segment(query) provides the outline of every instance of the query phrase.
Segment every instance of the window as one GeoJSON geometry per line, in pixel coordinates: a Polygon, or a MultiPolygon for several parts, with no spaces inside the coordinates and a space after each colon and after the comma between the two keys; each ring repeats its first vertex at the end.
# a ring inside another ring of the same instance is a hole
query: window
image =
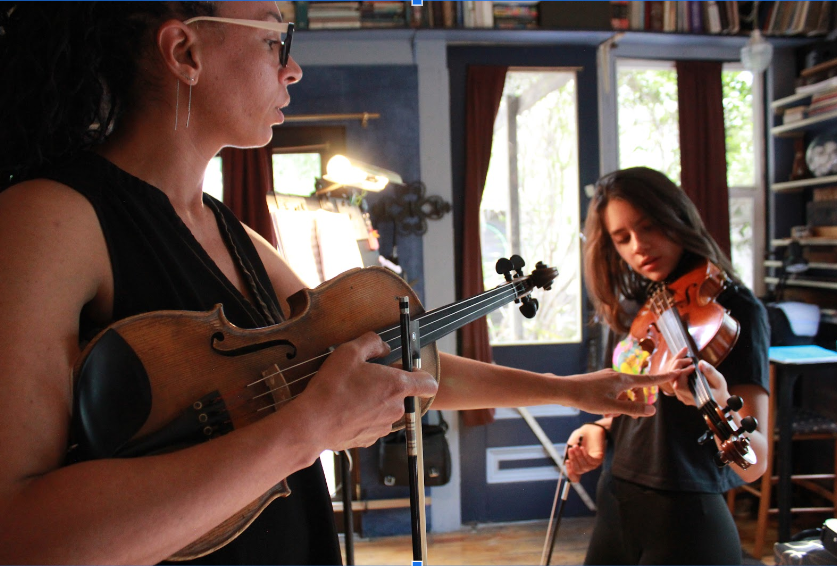
{"type": "Polygon", "coordinates": [[[219,156],[215,156],[210,161],[204,175],[203,191],[209,194],[218,200],[223,202],[223,187],[222,158],[219,156]]]}
{"type": "MultiPolygon", "coordinates": [[[[759,292],[763,281],[755,278],[757,262],[763,255],[764,243],[760,235],[764,230],[764,202],[760,176],[763,153],[758,142],[757,127],[761,127],[756,117],[760,111],[755,102],[753,74],[734,64],[725,64],[722,76],[727,158],[727,177],[729,188],[731,258],[739,276],[748,286],[759,292]]],[[[625,59],[617,62],[619,142],[619,167],[648,166],[664,172],[676,183],[680,184],[679,118],[678,114],[677,77],[673,61],[642,61],[625,59]]]]}
{"type": "Polygon", "coordinates": [[[274,189],[277,193],[301,196],[310,196],[315,190],[315,179],[322,176],[322,153],[306,151],[306,147],[288,150],[284,149],[282,153],[276,153],[272,154],[273,178],[274,189]]]}
{"type": "Polygon", "coordinates": [[[513,303],[488,315],[489,337],[492,345],[527,343],[568,343],[581,341],[581,293],[579,223],[579,188],[576,83],[575,71],[562,70],[512,70],[507,73],[503,97],[494,128],[491,159],[481,205],[481,234],[484,283],[488,290],[503,282],[502,276],[496,274],[494,265],[499,258],[517,254],[527,260],[527,274],[538,260],[559,268],[559,275],[550,292],[539,295],[540,306],[538,314],[534,319],[523,319],[513,303]]]}

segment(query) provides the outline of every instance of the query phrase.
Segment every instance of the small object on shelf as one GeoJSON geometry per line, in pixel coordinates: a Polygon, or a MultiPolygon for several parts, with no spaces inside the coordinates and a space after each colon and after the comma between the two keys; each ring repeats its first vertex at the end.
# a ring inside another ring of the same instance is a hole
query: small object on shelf
{"type": "Polygon", "coordinates": [[[808,238],[812,236],[812,232],[811,228],[807,225],[803,225],[799,226],[795,226],[791,228],[791,238],[797,240],[808,238]]]}
{"type": "Polygon", "coordinates": [[[831,132],[817,136],[813,139],[809,145],[806,154],[806,162],[809,169],[814,176],[819,177],[837,173],[837,132],[831,132]]]}
{"type": "Polygon", "coordinates": [[[797,240],[793,239],[786,248],[785,255],[782,261],[782,265],[785,272],[789,274],[795,274],[807,271],[808,267],[808,261],[804,256],[801,244],[797,240]]]}
{"type": "Polygon", "coordinates": [[[806,156],[804,140],[803,138],[796,138],[795,143],[795,155],[790,176],[791,181],[799,180],[811,177],[811,172],[808,167],[806,161],[806,156]]]}
{"type": "Polygon", "coordinates": [[[812,192],[813,198],[814,201],[833,200],[837,200],[837,186],[831,185],[833,186],[826,186],[814,188],[812,192]]]}
{"type": "Polygon", "coordinates": [[[814,237],[827,238],[837,238],[837,226],[819,226],[812,228],[814,237]]]}

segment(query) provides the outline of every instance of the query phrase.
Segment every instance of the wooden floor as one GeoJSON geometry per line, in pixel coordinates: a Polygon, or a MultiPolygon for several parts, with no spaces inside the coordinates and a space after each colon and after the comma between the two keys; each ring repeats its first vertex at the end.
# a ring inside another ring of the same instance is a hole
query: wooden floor
{"type": "MultiPolygon", "coordinates": [[[[428,538],[428,565],[531,565],[540,564],[547,526],[546,520],[521,523],[479,525],[451,533],[429,533],[428,538]]],[[[354,563],[358,565],[409,565],[412,559],[410,536],[398,536],[369,539],[359,538],[354,538],[354,563]]],[[[557,565],[575,565],[582,564],[593,522],[593,517],[566,518],[562,520],[550,564],[557,565]]],[[[745,552],[752,554],[752,544],[755,521],[747,517],[736,517],[745,552]]],[[[772,546],[776,539],[776,519],[771,519],[764,551],[761,561],[767,565],[774,565],[772,546]]]]}

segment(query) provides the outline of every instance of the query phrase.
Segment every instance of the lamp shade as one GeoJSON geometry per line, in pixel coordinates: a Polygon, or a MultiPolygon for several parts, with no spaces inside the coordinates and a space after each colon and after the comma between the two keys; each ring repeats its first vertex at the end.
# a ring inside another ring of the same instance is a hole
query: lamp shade
{"type": "Polygon", "coordinates": [[[773,46],[765,40],[758,28],[753,31],[746,45],[740,51],[742,65],[747,69],[755,73],[764,71],[768,68],[771,62],[773,53],[773,46]]]}
{"type": "Polygon", "coordinates": [[[383,190],[389,182],[403,184],[402,178],[396,173],[336,154],[327,162],[326,173],[323,178],[333,183],[340,185],[355,187],[363,190],[377,192],[383,190]]]}

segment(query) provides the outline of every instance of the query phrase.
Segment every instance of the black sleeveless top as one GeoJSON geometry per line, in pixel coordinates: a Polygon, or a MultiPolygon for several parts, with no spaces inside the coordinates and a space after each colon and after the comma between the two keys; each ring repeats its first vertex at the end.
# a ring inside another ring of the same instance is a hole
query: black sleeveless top
{"type": "MultiPolygon", "coordinates": [[[[203,201],[214,211],[223,238],[233,258],[244,273],[256,305],[247,300],[224,275],[178,216],[165,193],[120,169],[102,157],[92,153],[83,153],[71,162],[40,176],[65,184],[85,196],[95,210],[106,241],[113,272],[114,293],[113,320],[156,310],[208,311],[221,302],[228,320],[240,327],[253,329],[283,320],[276,296],[265,269],[249,236],[230,210],[206,193],[203,201]]],[[[292,495],[272,502],[244,533],[222,548],[193,562],[214,564],[342,564],[329,493],[321,465],[318,461],[313,465],[288,477],[292,495]]],[[[82,339],[90,339],[100,329],[82,315],[80,330],[82,339]]]]}

